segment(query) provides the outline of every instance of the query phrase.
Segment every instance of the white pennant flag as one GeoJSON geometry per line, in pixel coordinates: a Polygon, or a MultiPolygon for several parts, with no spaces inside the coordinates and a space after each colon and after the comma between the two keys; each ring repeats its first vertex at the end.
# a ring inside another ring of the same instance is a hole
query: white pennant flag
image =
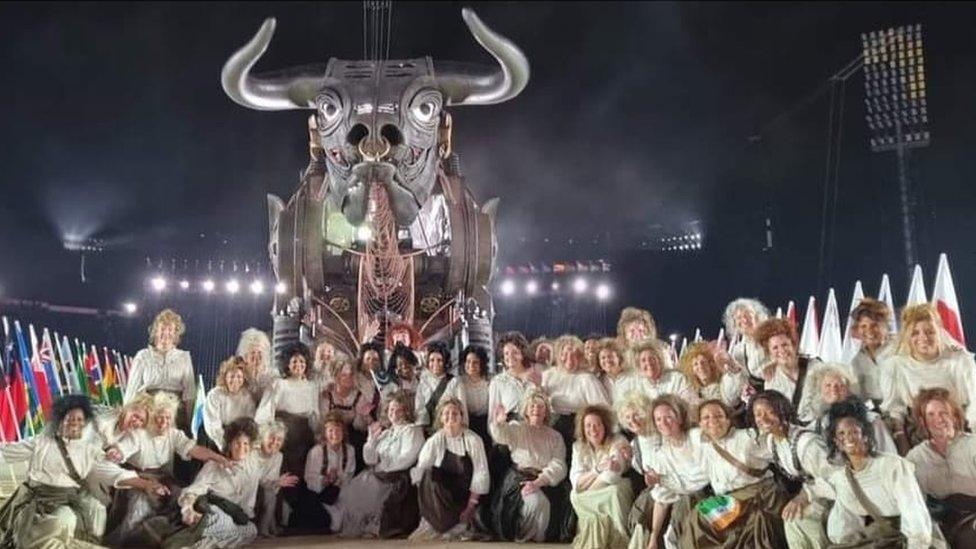
{"type": "Polygon", "coordinates": [[[816,301],[814,296],[810,296],[806,312],[799,345],[799,354],[809,356],[816,356],[819,349],[818,318],[816,307],[816,301]]]}
{"type": "Polygon", "coordinates": [[[928,302],[927,295],[925,289],[922,271],[920,265],[916,265],[914,269],[907,300],[906,307],[922,304],[928,302]]]}
{"type": "Polygon", "coordinates": [[[863,288],[860,280],[856,281],[846,322],[842,346],[843,351],[842,356],[842,362],[849,363],[859,351],[861,346],[860,340],[853,337],[854,322],[850,315],[858,305],[864,298],[863,288]]]}
{"type": "Polygon", "coordinates": [[[933,292],[932,302],[937,308],[945,330],[952,338],[964,348],[966,345],[964,332],[961,321],[960,310],[951,274],[949,268],[946,254],[942,253],[939,258],[939,262],[933,292]]]}
{"type": "Polygon", "coordinates": [[[783,317],[783,312],[782,307],[777,307],[775,315],[775,318],[780,319],[784,318],[783,317]]]}
{"type": "Polygon", "coordinates": [[[700,342],[703,340],[702,334],[700,328],[696,328],[695,330],[694,341],[695,343],[700,342]]]}
{"type": "Polygon", "coordinates": [[[834,289],[830,287],[827,302],[823,319],[823,323],[820,334],[821,336],[820,343],[817,355],[822,361],[835,363],[843,361],[843,350],[838,307],[834,289]]]}
{"type": "Polygon", "coordinates": [[[889,331],[892,335],[896,334],[898,330],[897,312],[894,306],[893,294],[891,290],[889,278],[887,274],[883,274],[878,296],[878,300],[886,304],[891,312],[889,331]]]}

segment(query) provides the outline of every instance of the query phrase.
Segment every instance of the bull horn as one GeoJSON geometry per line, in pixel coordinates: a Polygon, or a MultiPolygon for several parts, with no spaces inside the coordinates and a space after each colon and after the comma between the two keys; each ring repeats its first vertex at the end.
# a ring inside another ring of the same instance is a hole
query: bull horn
{"type": "Polygon", "coordinates": [[[488,28],[471,8],[463,8],[462,16],[474,38],[497,60],[499,67],[485,67],[477,65],[442,62],[435,62],[435,75],[439,85],[444,94],[448,105],[486,105],[500,103],[516,97],[525,87],[529,81],[530,69],[526,56],[512,41],[488,28]]]}
{"type": "Polygon", "coordinates": [[[276,22],[275,18],[267,18],[252,39],[237,51],[226,61],[221,72],[222,87],[229,98],[238,104],[251,109],[269,111],[316,108],[314,101],[325,71],[306,68],[263,76],[251,76],[250,71],[267,49],[275,30],[276,22]]]}

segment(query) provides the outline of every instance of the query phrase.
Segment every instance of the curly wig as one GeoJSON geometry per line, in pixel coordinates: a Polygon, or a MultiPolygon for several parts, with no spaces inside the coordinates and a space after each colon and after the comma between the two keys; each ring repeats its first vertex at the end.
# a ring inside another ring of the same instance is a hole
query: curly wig
{"type": "Polygon", "coordinates": [[[292,358],[296,356],[300,356],[305,359],[307,373],[312,364],[310,350],[304,343],[296,342],[287,347],[282,355],[283,359],[280,370],[283,377],[287,378],[291,376],[289,368],[289,364],[292,358]]]}
{"type": "Polygon", "coordinates": [[[656,340],[658,336],[656,323],[650,312],[646,310],[633,307],[627,307],[621,311],[617,326],[617,335],[621,340],[626,341],[626,329],[627,325],[635,321],[642,322],[647,326],[648,332],[646,339],[656,340]]]}
{"type": "Polygon", "coordinates": [[[487,351],[483,347],[476,345],[467,345],[462,351],[460,355],[460,367],[462,370],[469,354],[474,354],[477,358],[479,362],[479,366],[480,376],[483,378],[487,377],[489,364],[489,359],[487,351]]]}
{"type": "Polygon", "coordinates": [[[175,329],[175,337],[174,346],[178,346],[185,331],[185,325],[181,316],[170,308],[166,308],[158,313],[148,328],[149,342],[150,346],[155,346],[156,342],[156,337],[159,329],[165,324],[172,324],[175,329]]]}
{"type": "Polygon", "coordinates": [[[756,299],[752,298],[737,298],[728,304],[723,313],[723,323],[728,337],[733,338],[740,335],[735,322],[735,313],[741,309],[747,309],[752,311],[755,316],[755,322],[757,326],[770,318],[770,313],[766,306],[756,299]]]}
{"type": "Polygon", "coordinates": [[[610,442],[616,429],[616,423],[613,411],[606,407],[601,405],[588,405],[579,410],[576,416],[574,434],[575,440],[580,441],[586,441],[584,428],[585,418],[590,415],[594,415],[598,417],[602,423],[604,428],[604,439],[601,445],[605,445],[610,442]]]}
{"type": "Polygon", "coordinates": [[[524,335],[519,332],[513,331],[504,333],[500,336],[496,347],[500,362],[503,355],[504,347],[510,344],[516,347],[520,352],[522,356],[522,367],[529,368],[534,357],[530,357],[528,353],[528,343],[524,335]]]}
{"type": "Polygon", "coordinates": [[[703,385],[694,372],[693,365],[696,358],[701,357],[705,359],[710,372],[709,377],[708,384],[713,383],[721,378],[721,371],[715,361],[714,354],[711,345],[706,342],[696,342],[688,346],[685,352],[679,359],[680,368],[695,390],[701,389],[703,385]]]}
{"type": "MultiPolygon", "coordinates": [[[[828,445],[828,455],[832,458],[843,453],[836,444],[836,432],[841,419],[849,418],[856,421],[867,444],[868,453],[871,457],[877,455],[877,443],[873,427],[867,417],[868,411],[866,405],[859,399],[853,396],[833,404],[828,411],[828,425],[824,436],[828,445]]],[[[845,462],[848,457],[844,456],[845,462]]]]}
{"type": "Polygon", "coordinates": [[[929,403],[935,401],[942,401],[951,411],[956,432],[959,433],[963,432],[965,424],[963,411],[956,398],[950,390],[943,388],[930,388],[928,389],[922,389],[914,399],[912,407],[912,414],[919,430],[926,439],[931,436],[926,424],[925,417],[926,408],[929,403]]]}
{"type": "Polygon", "coordinates": [[[795,347],[798,343],[798,339],[796,331],[791,322],[785,319],[773,318],[763,322],[757,327],[755,337],[756,341],[768,352],[768,344],[769,340],[776,336],[780,335],[787,336],[792,342],[795,347]]]}
{"type": "Polygon", "coordinates": [[[80,410],[84,416],[86,422],[90,422],[94,416],[94,412],[90,398],[84,395],[70,394],[61,397],[53,403],[51,420],[48,424],[50,430],[49,432],[52,436],[56,434],[61,427],[61,425],[68,413],[76,409],[80,410]]]}
{"type": "Polygon", "coordinates": [[[235,370],[239,370],[245,374],[244,379],[244,388],[246,389],[249,385],[249,381],[246,374],[245,361],[241,356],[232,356],[221,362],[214,385],[226,391],[227,389],[227,385],[226,378],[227,374],[235,370]]]}
{"type": "Polygon", "coordinates": [[[789,399],[779,391],[773,390],[765,390],[754,395],[750,400],[748,404],[747,419],[749,426],[758,429],[755,423],[754,409],[757,402],[761,400],[767,403],[772,409],[776,416],[787,430],[789,425],[796,423],[796,414],[793,406],[789,399]]]}
{"type": "Polygon", "coordinates": [[[230,457],[231,448],[232,442],[241,436],[247,436],[252,443],[258,442],[258,427],[253,419],[246,417],[235,419],[225,427],[224,436],[224,448],[225,456],[230,457]]]}

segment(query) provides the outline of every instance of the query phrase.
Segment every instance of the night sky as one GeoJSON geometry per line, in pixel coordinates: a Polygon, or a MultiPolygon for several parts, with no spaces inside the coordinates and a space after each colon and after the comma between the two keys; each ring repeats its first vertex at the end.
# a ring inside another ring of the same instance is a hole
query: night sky
{"type": "MultiPolygon", "coordinates": [[[[704,315],[715,324],[725,301],[740,294],[757,295],[775,304],[790,297],[799,301],[822,285],[834,285],[847,296],[856,277],[874,294],[882,272],[891,272],[897,298],[906,296],[894,156],[869,151],[864,123],[863,80],[859,73],[847,81],[833,251],[822,282],[817,276],[826,149],[827,93],[818,93],[828,77],[860,53],[860,32],[919,22],[924,26],[932,137],[932,147],[911,153],[910,174],[917,187],[919,259],[931,284],[939,251],[949,252],[966,321],[976,322],[976,260],[970,240],[976,232],[976,154],[976,43],[971,37],[976,6],[959,4],[864,3],[654,4],[493,2],[471,4],[486,23],[521,46],[532,64],[532,79],[521,97],[499,106],[453,108],[455,144],[468,180],[478,198],[501,197],[499,228],[502,261],[526,261],[553,251],[541,239],[560,241],[599,233],[628,234],[651,223],[677,227],[700,219],[712,254],[669,281],[669,300],[642,293],[641,272],[626,273],[631,283],[616,304],[640,303],[680,325],[704,315]],[[770,216],[775,226],[775,253],[762,256],[762,222],[770,216]],[[708,299],[689,306],[679,299],[705,288],[708,299]]],[[[120,257],[231,257],[261,262],[266,256],[266,192],[290,196],[307,161],[305,111],[260,113],[235,106],[220,89],[219,72],[227,57],[254,34],[265,16],[278,17],[278,31],[257,70],[362,56],[362,3],[0,4],[0,101],[4,131],[0,135],[0,286],[2,296],[111,307],[142,276],[144,262],[120,258],[109,276],[84,286],[77,284],[78,258],[59,244],[69,233],[105,239],[120,257]]],[[[472,40],[460,17],[461,3],[395,3],[391,59],[420,56],[487,63],[492,59],[472,40]]],[[[595,256],[600,250],[582,249],[580,256],[595,256]]]]}

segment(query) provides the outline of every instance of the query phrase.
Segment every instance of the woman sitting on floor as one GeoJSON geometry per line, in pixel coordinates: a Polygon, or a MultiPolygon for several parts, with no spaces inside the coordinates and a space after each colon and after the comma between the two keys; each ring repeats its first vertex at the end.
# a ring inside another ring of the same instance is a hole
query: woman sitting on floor
{"type": "Polygon", "coordinates": [[[352,479],[355,472],[355,452],[352,446],[346,442],[346,426],[339,414],[333,412],[325,415],[319,442],[310,450],[306,463],[304,479],[311,497],[306,505],[293,513],[308,519],[305,526],[330,533],[341,531],[344,515],[342,506],[337,504],[342,489],[352,479]]]}

